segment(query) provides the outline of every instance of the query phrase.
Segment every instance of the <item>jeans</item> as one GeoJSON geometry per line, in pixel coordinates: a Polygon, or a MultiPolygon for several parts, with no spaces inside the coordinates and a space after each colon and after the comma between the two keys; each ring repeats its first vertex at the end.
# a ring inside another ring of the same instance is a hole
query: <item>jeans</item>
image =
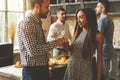
{"type": "Polygon", "coordinates": [[[111,57],[104,57],[103,55],[103,65],[102,76],[102,80],[108,80],[109,79],[109,75],[110,65],[111,57]]]}
{"type": "Polygon", "coordinates": [[[23,78],[23,80],[50,80],[49,71],[47,64],[46,66],[37,66],[31,67],[27,66],[23,66],[22,74],[23,78]]]}
{"type": "Polygon", "coordinates": [[[56,57],[60,55],[64,52],[68,52],[63,49],[54,48],[53,51],[53,57],[56,57]]]}

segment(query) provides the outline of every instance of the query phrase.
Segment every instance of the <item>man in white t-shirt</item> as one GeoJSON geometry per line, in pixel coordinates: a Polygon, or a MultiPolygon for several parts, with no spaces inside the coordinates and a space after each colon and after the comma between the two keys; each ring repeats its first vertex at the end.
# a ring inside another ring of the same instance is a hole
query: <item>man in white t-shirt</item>
{"type": "MultiPolygon", "coordinates": [[[[55,20],[57,21],[52,24],[51,25],[48,33],[47,40],[48,41],[50,42],[55,40],[59,38],[63,38],[64,37],[69,43],[70,45],[71,35],[69,30],[69,26],[66,22],[66,10],[63,8],[59,8],[57,11],[57,18],[59,19],[55,20]]],[[[53,49],[53,56],[59,56],[61,53],[66,52],[66,51],[63,46],[55,46],[57,47],[53,49]]]]}

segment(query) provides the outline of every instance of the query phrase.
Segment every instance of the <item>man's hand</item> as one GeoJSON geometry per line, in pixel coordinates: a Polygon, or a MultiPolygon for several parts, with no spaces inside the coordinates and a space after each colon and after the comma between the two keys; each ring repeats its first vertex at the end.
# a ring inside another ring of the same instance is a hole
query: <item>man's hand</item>
{"type": "Polygon", "coordinates": [[[58,38],[60,39],[55,40],[56,46],[63,46],[63,40],[65,39],[61,38],[58,38]]]}
{"type": "Polygon", "coordinates": [[[70,48],[69,42],[64,42],[63,45],[65,50],[69,50],[70,48]]]}

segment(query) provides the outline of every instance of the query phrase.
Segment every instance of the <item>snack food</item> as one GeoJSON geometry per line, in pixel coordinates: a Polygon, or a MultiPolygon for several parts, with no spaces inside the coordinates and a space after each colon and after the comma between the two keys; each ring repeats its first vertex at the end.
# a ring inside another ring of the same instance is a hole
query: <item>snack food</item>
{"type": "Polygon", "coordinates": [[[22,68],[22,65],[20,61],[18,61],[15,63],[15,67],[18,68],[22,68]]]}

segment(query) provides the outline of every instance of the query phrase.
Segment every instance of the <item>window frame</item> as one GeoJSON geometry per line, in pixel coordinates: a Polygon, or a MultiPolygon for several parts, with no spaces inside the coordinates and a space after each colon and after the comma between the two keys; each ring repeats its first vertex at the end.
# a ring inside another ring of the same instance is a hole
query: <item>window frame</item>
{"type": "MultiPolygon", "coordinates": [[[[26,4],[26,0],[23,0],[23,11],[19,11],[19,10],[13,10],[13,11],[12,10],[8,10],[8,6],[7,6],[9,3],[8,3],[8,0],[4,0],[4,6],[3,7],[5,7],[5,8],[3,8],[4,10],[1,9],[0,11],[2,13],[3,12],[5,17],[4,18],[5,19],[4,27],[2,27],[2,30],[1,33],[2,33],[2,38],[0,44],[5,44],[8,43],[8,44],[12,42],[9,41],[9,34],[8,33],[9,33],[9,23],[8,22],[9,22],[9,17],[8,16],[11,13],[20,15],[21,14],[23,16],[23,18],[25,17],[26,5],[25,4],[26,4]],[[23,15],[22,14],[23,14],[23,15]]],[[[17,47],[18,45],[14,46],[14,51],[18,51],[19,50],[19,48],[15,48],[15,47],[17,47]]],[[[16,29],[17,29],[18,24],[16,23],[16,29]]],[[[17,36],[17,34],[16,34],[17,32],[15,32],[15,36],[17,36]]],[[[16,39],[14,39],[15,41],[16,39]]],[[[16,20],[19,21],[19,20],[16,20]]],[[[19,0],[18,1],[19,2],[19,0]]],[[[17,31],[17,30],[16,30],[17,31]]],[[[14,43],[13,43],[14,44],[14,43]]],[[[18,43],[17,43],[18,44],[18,43]]]]}

